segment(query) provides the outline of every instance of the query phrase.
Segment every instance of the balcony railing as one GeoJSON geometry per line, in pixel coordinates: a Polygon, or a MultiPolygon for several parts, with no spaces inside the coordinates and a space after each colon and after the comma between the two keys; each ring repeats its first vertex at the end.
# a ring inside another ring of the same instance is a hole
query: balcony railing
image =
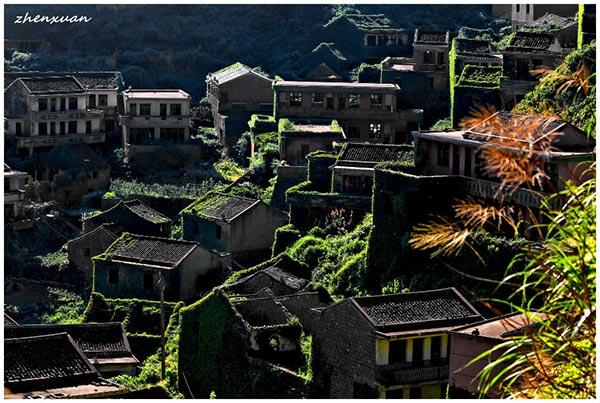
{"type": "Polygon", "coordinates": [[[31,120],[35,122],[36,121],[42,121],[65,120],[65,121],[98,119],[102,119],[104,115],[104,111],[96,109],[83,109],[81,110],[53,111],[34,111],[30,112],[31,120]]]}
{"type": "Polygon", "coordinates": [[[93,144],[105,142],[105,133],[84,133],[80,134],[57,135],[33,136],[16,136],[16,143],[17,147],[31,147],[50,146],[64,144],[93,144]]]}
{"type": "Polygon", "coordinates": [[[388,385],[396,385],[409,384],[441,380],[447,380],[449,376],[449,366],[446,359],[440,365],[429,365],[413,366],[412,364],[390,365],[380,366],[377,370],[379,381],[380,381],[388,385]]]}
{"type": "MultiPolygon", "coordinates": [[[[485,180],[473,178],[469,178],[467,182],[467,192],[469,195],[499,200],[501,199],[506,202],[518,204],[536,208],[541,207],[541,202],[550,195],[540,192],[508,186],[501,187],[500,183],[493,182],[485,180]]],[[[553,200],[552,203],[557,203],[558,201],[553,200]]]]}

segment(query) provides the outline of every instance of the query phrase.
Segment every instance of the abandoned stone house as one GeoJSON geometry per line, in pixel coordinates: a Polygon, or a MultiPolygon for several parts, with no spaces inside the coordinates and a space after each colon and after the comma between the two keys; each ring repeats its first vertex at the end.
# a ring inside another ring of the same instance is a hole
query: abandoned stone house
{"type": "Polygon", "coordinates": [[[595,158],[594,146],[580,130],[562,120],[539,116],[531,116],[508,112],[497,112],[486,120],[475,126],[463,131],[450,131],[436,132],[430,131],[414,132],[415,142],[415,158],[416,168],[420,175],[449,176],[461,176],[465,178],[465,193],[473,197],[485,199],[489,201],[498,200],[518,206],[523,206],[534,212],[539,211],[542,201],[548,194],[563,190],[565,180],[572,180],[577,183],[583,180],[581,175],[595,158]],[[513,188],[506,186],[501,190],[499,179],[484,172],[484,163],[480,152],[487,146],[515,148],[504,133],[498,132],[498,123],[513,127],[531,127],[531,136],[520,140],[524,148],[544,161],[548,176],[542,187],[535,186],[531,188],[513,188]]]}
{"type": "Polygon", "coordinates": [[[64,206],[72,206],[80,203],[86,193],[107,189],[110,183],[110,166],[101,156],[86,144],[62,144],[54,147],[45,154],[34,156],[31,161],[31,167],[32,175],[35,181],[35,191],[38,198],[43,201],[55,201],[64,206]]]}
{"type": "MultiPolygon", "coordinates": [[[[18,156],[22,158],[30,157],[35,153],[50,151],[55,145],[78,144],[98,145],[105,142],[106,134],[101,128],[101,123],[104,118],[104,111],[89,103],[91,95],[74,76],[53,76],[51,77],[25,77],[14,80],[5,90],[5,116],[8,127],[5,131],[5,139],[7,146],[16,150],[18,156]]],[[[108,94],[101,98],[108,103],[108,94]]],[[[113,95],[116,97],[116,89],[113,95]]]]}
{"type": "Polygon", "coordinates": [[[226,154],[237,141],[243,132],[248,130],[247,123],[251,115],[255,113],[271,113],[273,109],[273,95],[272,84],[273,80],[243,64],[238,62],[215,72],[208,74],[206,78],[207,90],[207,95],[212,111],[214,127],[226,154]]]}
{"type": "Polygon", "coordinates": [[[4,338],[4,398],[9,399],[62,398],[104,398],[120,396],[127,392],[125,388],[102,378],[78,345],[67,332],[62,333],[19,338],[4,338]]]}
{"type": "Polygon", "coordinates": [[[532,3],[528,4],[513,4],[511,7],[511,22],[514,31],[520,27],[531,25],[536,20],[549,13],[563,17],[574,17],[578,10],[578,4],[535,4],[532,3]]]}
{"type": "Polygon", "coordinates": [[[404,143],[408,138],[410,131],[419,127],[420,118],[423,111],[419,109],[399,109],[397,105],[400,87],[394,84],[386,84],[335,82],[281,81],[276,81],[273,85],[275,92],[275,118],[308,119],[334,119],[338,121],[349,141],[366,141],[378,143],[404,143]]]}
{"type": "Polygon", "coordinates": [[[226,285],[224,288],[228,294],[239,295],[254,295],[266,289],[270,290],[274,296],[278,296],[294,294],[299,292],[308,285],[309,280],[295,275],[275,265],[274,266],[261,270],[255,272],[232,283],[226,285]]]}
{"type": "Polygon", "coordinates": [[[92,257],[99,255],[105,251],[119,236],[110,224],[102,224],[78,237],[67,242],[68,258],[70,264],[79,270],[83,277],[86,287],[93,282],[93,267],[92,257]]]}
{"type": "Polygon", "coordinates": [[[448,359],[449,347],[447,331],[458,326],[476,322],[482,319],[479,313],[454,287],[438,290],[349,298],[322,309],[313,336],[313,370],[315,382],[325,397],[338,398],[444,398],[449,375],[448,359]]]}
{"type": "Polygon", "coordinates": [[[450,75],[452,72],[457,79],[461,74],[465,66],[469,65],[480,66],[497,66],[502,67],[503,63],[502,54],[492,52],[491,41],[481,39],[453,38],[452,45],[454,52],[454,72],[450,71],[450,75]]]}
{"type": "Polygon", "coordinates": [[[501,85],[503,78],[502,66],[482,66],[466,65],[459,77],[456,78],[453,90],[453,100],[451,114],[453,127],[457,127],[461,125],[461,121],[466,118],[472,117],[474,112],[483,108],[487,110],[502,110],[502,96],[501,85]]]}
{"type": "Polygon", "coordinates": [[[196,242],[123,233],[103,254],[93,258],[94,266],[94,290],[108,297],[126,298],[159,299],[163,287],[165,299],[172,301],[189,300],[195,297],[198,292],[209,289],[221,280],[230,268],[230,256],[200,247],[196,242]]]}
{"type": "Polygon", "coordinates": [[[285,165],[298,166],[306,166],[307,162],[306,157],[309,153],[317,151],[333,151],[333,147],[334,143],[340,143],[346,140],[345,134],[336,121],[322,120],[299,120],[290,121],[290,126],[279,131],[279,139],[280,159],[285,165]]]}
{"type": "Polygon", "coordinates": [[[195,241],[212,250],[231,253],[233,258],[237,261],[255,261],[268,256],[273,242],[275,230],[281,226],[286,224],[289,216],[284,212],[270,206],[259,200],[216,192],[212,192],[195,201],[181,212],[183,228],[183,238],[191,241],[195,241]]]}
{"type": "Polygon", "coordinates": [[[190,128],[191,124],[190,111],[190,95],[181,89],[130,89],[123,92],[124,111],[120,119],[122,130],[123,145],[127,155],[133,163],[147,155],[157,155],[169,145],[184,154],[181,158],[192,160],[200,158],[200,148],[195,144],[190,144],[190,128]]]}
{"type": "MultiPolygon", "coordinates": [[[[479,384],[481,371],[487,363],[497,360],[503,351],[497,349],[488,357],[475,361],[477,357],[515,336],[523,334],[529,328],[536,326],[546,317],[538,314],[528,315],[517,313],[513,313],[504,316],[492,318],[453,329],[449,333],[449,343],[450,347],[449,358],[449,396],[455,398],[476,398],[481,395],[479,384]]],[[[497,386],[485,395],[489,398],[499,398],[498,391],[497,386]]],[[[492,372],[492,378],[507,366],[499,366],[492,372]]]]}
{"type": "Polygon", "coordinates": [[[556,37],[547,33],[527,32],[521,31],[515,33],[508,45],[502,52],[503,58],[503,74],[505,78],[502,82],[503,109],[509,110],[522,100],[527,93],[532,90],[539,80],[539,71],[536,75],[536,70],[542,68],[555,68],[564,58],[566,54],[556,37]]]}
{"type": "Polygon", "coordinates": [[[11,169],[5,162],[3,174],[4,182],[4,218],[5,222],[9,222],[19,220],[24,218],[25,214],[23,207],[26,202],[31,199],[32,195],[33,181],[30,175],[24,172],[11,169]]]}
{"type": "Polygon", "coordinates": [[[65,324],[52,325],[48,324],[31,324],[15,326],[4,326],[4,333],[6,339],[18,339],[66,333],[70,336],[75,344],[98,372],[103,376],[110,377],[121,374],[135,374],[139,362],[132,352],[122,324],[117,322],[105,323],[65,324]]]}
{"type": "Polygon", "coordinates": [[[158,237],[170,237],[172,228],[172,220],[136,199],[131,200],[122,200],[112,207],[95,215],[83,217],[83,233],[86,234],[103,225],[108,224],[113,232],[119,235],[123,232],[127,232],[158,237]]]}
{"type": "Polygon", "coordinates": [[[370,63],[377,63],[383,58],[389,56],[403,56],[408,54],[410,50],[409,34],[401,28],[395,27],[389,19],[383,14],[344,14],[334,18],[323,26],[325,42],[334,42],[344,55],[355,63],[365,62],[370,63]]]}
{"type": "Polygon", "coordinates": [[[575,49],[577,46],[578,26],[578,22],[574,14],[568,17],[552,14],[545,14],[526,27],[527,29],[537,32],[543,32],[551,34],[556,38],[563,49],[575,49]]]}

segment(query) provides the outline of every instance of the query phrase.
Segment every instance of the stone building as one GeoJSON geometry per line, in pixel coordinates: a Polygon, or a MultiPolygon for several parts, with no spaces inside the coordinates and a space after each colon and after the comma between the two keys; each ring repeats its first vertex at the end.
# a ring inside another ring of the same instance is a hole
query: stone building
{"type": "Polygon", "coordinates": [[[33,183],[31,176],[24,172],[13,170],[5,163],[4,166],[3,176],[4,180],[4,218],[5,222],[15,221],[24,218],[24,213],[23,206],[31,196],[31,190],[33,183]]]}
{"type": "Polygon", "coordinates": [[[20,338],[4,338],[4,398],[9,399],[73,398],[105,398],[121,396],[127,392],[125,388],[102,378],[78,345],[67,332],[62,333],[20,338]]]}
{"type": "Polygon", "coordinates": [[[68,255],[69,263],[80,271],[84,276],[86,287],[93,283],[93,265],[92,258],[104,252],[119,236],[110,224],[102,224],[92,230],[87,232],[80,236],[67,242],[68,255]]]}
{"type": "MultiPolygon", "coordinates": [[[[449,333],[450,352],[449,357],[449,375],[450,397],[466,397],[475,398],[480,396],[479,384],[481,371],[488,363],[498,359],[504,350],[496,350],[488,356],[472,363],[476,358],[514,336],[522,334],[529,328],[533,327],[546,317],[537,314],[529,316],[524,314],[514,313],[485,320],[453,329],[449,333]]],[[[498,388],[493,388],[485,397],[492,398],[500,398],[498,388]]],[[[507,366],[506,365],[495,368],[491,376],[493,377],[507,366]]]]}
{"type": "Polygon", "coordinates": [[[252,295],[256,294],[268,288],[275,296],[289,295],[299,292],[308,285],[309,280],[295,275],[284,269],[278,267],[275,264],[274,266],[261,270],[255,272],[232,283],[227,284],[225,289],[228,294],[241,295],[252,295]]]}
{"type": "Polygon", "coordinates": [[[248,260],[252,261],[256,258],[261,258],[269,255],[275,232],[277,228],[286,224],[288,220],[287,214],[266,204],[259,200],[216,192],[211,192],[196,201],[181,211],[183,226],[183,238],[189,240],[198,242],[205,247],[219,251],[231,253],[233,258],[237,260],[248,260]]]}
{"type": "Polygon", "coordinates": [[[432,87],[437,90],[447,89],[448,85],[448,56],[450,48],[450,31],[442,31],[419,29],[415,30],[413,45],[413,59],[417,67],[417,71],[428,72],[428,78],[433,82],[432,87]]]}
{"type": "Polygon", "coordinates": [[[273,85],[275,92],[275,118],[310,119],[334,119],[338,121],[349,141],[366,141],[378,143],[404,143],[408,137],[411,130],[415,130],[419,125],[422,110],[404,109],[399,109],[397,105],[400,87],[394,84],[382,84],[338,82],[276,81],[273,85]]]}
{"type": "Polygon", "coordinates": [[[492,51],[491,41],[481,39],[453,38],[452,45],[453,61],[449,65],[454,67],[450,74],[454,74],[454,77],[459,78],[465,66],[469,65],[484,66],[498,66],[502,67],[503,63],[502,58],[502,54],[496,53],[492,51]]]}
{"type": "Polygon", "coordinates": [[[67,333],[76,345],[99,373],[106,377],[110,377],[121,374],[135,374],[139,362],[133,354],[121,323],[113,322],[107,323],[63,324],[30,324],[4,327],[4,337],[8,339],[18,339],[63,333],[67,333]]]}
{"type": "Polygon", "coordinates": [[[197,144],[190,144],[190,128],[191,124],[190,111],[190,95],[182,90],[178,89],[129,89],[123,92],[124,106],[124,111],[120,119],[122,128],[123,144],[127,155],[133,163],[148,159],[145,164],[150,165],[158,159],[167,147],[171,147],[182,154],[179,159],[190,161],[201,158],[200,149],[197,144]]]}
{"type": "Polygon", "coordinates": [[[472,116],[475,112],[481,108],[485,108],[488,110],[498,110],[502,109],[502,100],[501,85],[503,77],[502,66],[481,66],[467,65],[456,79],[456,83],[453,89],[454,94],[451,114],[454,128],[460,126],[461,120],[472,116]]]}
{"type": "Polygon", "coordinates": [[[84,235],[103,225],[107,224],[113,229],[111,230],[119,235],[123,232],[129,232],[144,235],[163,237],[170,237],[172,228],[172,220],[155,210],[147,206],[137,199],[120,201],[114,206],[104,211],[94,215],[83,218],[83,229],[84,235]]]}
{"type": "Polygon", "coordinates": [[[543,32],[551,34],[558,39],[559,43],[563,49],[574,49],[577,47],[578,25],[577,19],[573,16],[567,17],[551,14],[546,14],[537,19],[526,28],[536,32],[543,32]]]}
{"type": "Polygon", "coordinates": [[[541,17],[548,13],[564,17],[574,17],[579,9],[577,4],[532,4],[513,4],[511,8],[511,20],[513,29],[515,30],[519,27],[529,25],[541,17]]]}
{"type": "Polygon", "coordinates": [[[238,62],[215,72],[208,74],[206,78],[207,88],[207,96],[212,110],[214,127],[226,154],[244,132],[248,130],[247,123],[251,115],[255,113],[272,113],[273,107],[273,95],[272,84],[273,80],[243,64],[238,62]]]}
{"type": "Polygon", "coordinates": [[[22,158],[30,157],[35,153],[50,151],[55,145],[78,144],[86,144],[94,146],[104,143],[107,134],[101,129],[101,124],[104,120],[104,111],[89,103],[91,95],[74,76],[53,76],[51,77],[25,77],[14,80],[5,90],[5,116],[8,126],[5,132],[5,139],[7,146],[16,150],[18,156],[22,158]]]}
{"type": "Polygon", "coordinates": [[[279,133],[280,160],[284,161],[285,165],[300,166],[306,166],[307,162],[306,157],[309,153],[317,151],[333,151],[333,146],[334,142],[343,142],[347,139],[342,129],[336,121],[320,120],[296,120],[292,121],[286,120],[289,122],[288,127],[282,127],[279,133]]]}
{"type": "Polygon", "coordinates": [[[71,206],[79,204],[86,193],[107,189],[110,183],[110,166],[101,156],[86,144],[62,144],[56,146],[46,153],[33,157],[31,161],[32,176],[35,180],[35,193],[43,201],[55,201],[64,206],[71,206]]]}
{"type": "Polygon", "coordinates": [[[524,206],[535,212],[540,208],[542,199],[553,193],[564,189],[564,182],[569,179],[579,182],[581,173],[595,160],[594,146],[580,130],[561,120],[540,116],[531,116],[508,112],[497,112],[486,120],[475,126],[463,131],[425,132],[414,132],[416,169],[419,175],[450,176],[461,176],[465,178],[464,191],[466,195],[491,200],[499,200],[519,206],[524,206]],[[508,127],[531,126],[531,137],[521,140],[525,149],[545,161],[549,178],[541,188],[511,188],[507,185],[501,190],[499,179],[492,177],[484,172],[484,165],[480,153],[483,148],[491,145],[495,147],[509,147],[506,134],[499,133],[492,123],[497,121],[504,122],[508,127]]]}
{"type": "Polygon", "coordinates": [[[458,326],[479,321],[483,318],[454,287],[438,290],[349,298],[320,310],[320,317],[317,321],[313,337],[313,370],[315,383],[325,397],[335,398],[444,398],[449,373],[448,360],[449,345],[447,331],[458,326]]]}
{"type": "Polygon", "coordinates": [[[503,109],[510,110],[530,91],[535,87],[539,80],[539,71],[536,75],[536,70],[542,68],[552,69],[559,65],[566,55],[561,46],[558,38],[549,33],[526,32],[522,31],[514,34],[506,48],[502,51],[503,59],[503,73],[505,78],[502,82],[503,109]]]}
{"type": "Polygon", "coordinates": [[[401,28],[395,27],[391,21],[383,14],[343,14],[333,19],[324,25],[324,42],[333,42],[342,52],[347,57],[355,63],[365,62],[370,63],[377,63],[386,56],[403,56],[408,54],[410,50],[409,34],[401,28]]]}
{"type": "Polygon", "coordinates": [[[230,268],[230,259],[229,255],[202,248],[195,242],[130,234],[126,232],[102,254],[93,258],[94,266],[94,290],[108,297],[152,299],[159,299],[161,287],[164,287],[165,299],[172,301],[189,300],[195,297],[198,292],[208,289],[222,279],[230,268]]]}

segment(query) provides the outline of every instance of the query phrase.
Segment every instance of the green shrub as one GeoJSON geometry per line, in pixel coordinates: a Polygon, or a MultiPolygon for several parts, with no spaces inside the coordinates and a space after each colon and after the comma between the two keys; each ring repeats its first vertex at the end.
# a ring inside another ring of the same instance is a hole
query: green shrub
{"type": "Polygon", "coordinates": [[[279,254],[284,251],[296,241],[300,237],[300,233],[292,224],[288,224],[281,227],[277,228],[274,235],[274,242],[272,248],[272,256],[275,256],[279,254]]]}

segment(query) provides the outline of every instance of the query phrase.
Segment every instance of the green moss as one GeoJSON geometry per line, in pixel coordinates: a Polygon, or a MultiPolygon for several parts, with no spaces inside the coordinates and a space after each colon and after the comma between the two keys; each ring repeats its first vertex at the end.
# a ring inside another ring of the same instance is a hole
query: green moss
{"type": "Polygon", "coordinates": [[[450,102],[450,116],[451,126],[455,128],[456,124],[454,114],[455,93],[456,79],[456,70],[457,42],[455,37],[452,41],[451,48],[449,52],[449,80],[450,102]]]}
{"type": "Polygon", "coordinates": [[[582,2],[578,5],[577,20],[578,27],[577,40],[577,47],[578,49],[582,49],[584,45],[583,32],[583,22],[585,10],[585,6],[582,2]]]}
{"type": "Polygon", "coordinates": [[[248,127],[252,130],[254,130],[258,122],[259,123],[274,123],[276,122],[274,117],[269,115],[265,115],[253,114],[248,122],[248,127]]]}
{"type": "Polygon", "coordinates": [[[135,237],[131,234],[125,231],[121,236],[114,241],[102,254],[92,257],[92,261],[103,260],[110,260],[110,259],[116,248],[122,245],[126,245],[131,243],[135,241],[135,237]]]}
{"type": "Polygon", "coordinates": [[[180,213],[182,215],[196,215],[203,216],[203,212],[208,209],[213,208],[222,204],[226,202],[229,196],[215,192],[211,192],[198,199],[188,206],[183,209],[180,213]]]}
{"type": "Polygon", "coordinates": [[[456,86],[476,88],[500,88],[503,71],[501,66],[481,66],[467,65],[463,70],[457,83],[456,86]]]}
{"type": "Polygon", "coordinates": [[[336,120],[332,120],[331,125],[331,130],[338,133],[342,132],[342,128],[338,121],[336,120]]]}
{"type": "Polygon", "coordinates": [[[288,224],[278,228],[275,232],[274,239],[272,250],[272,255],[273,257],[279,254],[284,251],[297,240],[300,236],[300,231],[295,228],[292,224],[288,224]]]}
{"type": "Polygon", "coordinates": [[[280,118],[278,124],[278,132],[281,133],[285,131],[293,131],[294,129],[294,125],[292,121],[290,119],[286,118],[280,118]]]}

